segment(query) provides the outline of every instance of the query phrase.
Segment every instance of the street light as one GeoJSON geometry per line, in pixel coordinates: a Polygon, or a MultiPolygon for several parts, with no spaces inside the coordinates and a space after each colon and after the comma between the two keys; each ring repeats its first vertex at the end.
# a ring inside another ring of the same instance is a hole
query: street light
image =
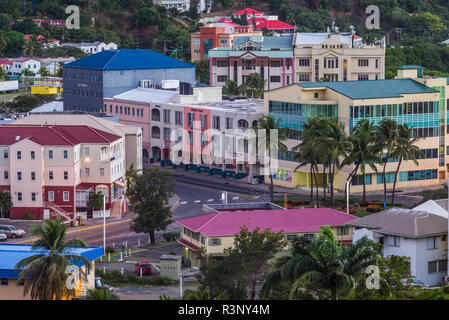
{"type": "MultiPolygon", "coordinates": [[[[183,291],[182,282],[183,284],[182,280],[183,282],[182,278],[184,274],[181,271],[179,276],[180,288],[180,299],[184,298],[183,297],[183,291]]],[[[191,267],[191,269],[196,270],[201,270],[197,267],[191,267]]]]}
{"type": "Polygon", "coordinates": [[[104,251],[104,255],[106,255],[106,227],[105,210],[105,195],[103,195],[103,230],[104,236],[103,234],[104,251]]]}

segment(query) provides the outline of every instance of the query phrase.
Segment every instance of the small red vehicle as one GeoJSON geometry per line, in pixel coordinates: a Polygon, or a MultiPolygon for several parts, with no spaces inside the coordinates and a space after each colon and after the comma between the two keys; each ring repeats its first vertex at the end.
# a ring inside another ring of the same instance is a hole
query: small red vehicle
{"type": "Polygon", "coordinates": [[[145,261],[140,262],[136,263],[135,267],[135,271],[138,277],[139,276],[140,276],[142,269],[142,275],[151,275],[152,273],[151,265],[147,262],[145,261]]]}

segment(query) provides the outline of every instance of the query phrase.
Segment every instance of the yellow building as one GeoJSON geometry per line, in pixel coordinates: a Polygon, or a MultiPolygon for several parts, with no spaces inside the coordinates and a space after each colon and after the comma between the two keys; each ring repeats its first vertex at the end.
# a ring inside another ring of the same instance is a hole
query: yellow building
{"type": "Polygon", "coordinates": [[[240,232],[242,226],[246,226],[250,232],[259,227],[262,232],[268,228],[273,232],[282,232],[289,243],[294,241],[295,238],[302,236],[312,238],[321,231],[320,227],[327,225],[331,227],[338,241],[343,244],[352,244],[352,227],[344,225],[348,222],[357,218],[337,210],[326,208],[309,208],[307,209],[273,210],[262,210],[222,212],[185,219],[176,221],[182,226],[181,237],[177,239],[178,243],[184,246],[184,258],[191,262],[192,266],[199,266],[199,262],[195,254],[200,248],[204,248],[206,255],[213,256],[220,256],[224,254],[224,249],[234,246],[234,236],[240,232]]]}
{"type": "Polygon", "coordinates": [[[37,84],[39,85],[35,85],[31,86],[31,94],[44,94],[48,95],[55,94],[62,94],[63,90],[62,84],[37,84]]]}
{"type": "MultiPolygon", "coordinates": [[[[413,136],[421,138],[416,144],[424,154],[417,167],[412,161],[403,161],[398,177],[397,188],[418,187],[437,185],[446,179],[449,149],[445,146],[449,143],[447,135],[446,92],[448,88],[448,78],[422,78],[422,66],[404,66],[399,69],[397,79],[364,81],[319,82],[299,83],[265,92],[265,112],[280,120],[281,126],[290,128],[289,139],[286,143],[290,152],[279,154],[278,170],[273,170],[275,185],[291,188],[310,186],[310,166],[304,166],[295,171],[298,163],[294,161],[295,152],[291,149],[299,144],[304,124],[310,118],[318,116],[338,118],[344,124],[347,134],[363,118],[377,124],[384,118],[390,118],[401,124],[406,123],[413,129],[413,136]]],[[[382,176],[368,167],[365,178],[367,190],[383,190],[382,176]]],[[[354,169],[348,165],[336,174],[334,185],[337,189],[343,190],[349,173],[354,169]]],[[[398,161],[387,162],[386,171],[387,188],[391,188],[398,161]]],[[[362,192],[362,178],[358,175],[353,178],[351,190],[355,192],[362,192]]],[[[322,173],[317,180],[322,184],[322,173]]],[[[382,171],[379,165],[378,172],[382,171]]],[[[322,172],[320,165],[318,170],[322,172]]]]}

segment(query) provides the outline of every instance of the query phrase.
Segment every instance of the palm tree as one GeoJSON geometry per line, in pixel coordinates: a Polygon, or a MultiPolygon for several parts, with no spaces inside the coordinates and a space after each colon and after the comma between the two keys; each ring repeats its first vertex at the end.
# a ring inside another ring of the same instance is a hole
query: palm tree
{"type": "Polygon", "coordinates": [[[101,289],[89,289],[87,293],[86,300],[119,300],[118,296],[113,292],[104,288],[99,288],[101,289]]]}
{"type": "Polygon", "coordinates": [[[398,136],[397,143],[392,151],[391,156],[394,158],[399,158],[399,160],[395,174],[395,178],[393,186],[392,197],[392,205],[394,205],[394,201],[395,191],[397,180],[399,170],[403,160],[409,160],[413,161],[418,166],[418,162],[416,158],[421,152],[419,148],[414,143],[420,139],[418,138],[413,138],[412,132],[412,128],[409,128],[407,124],[399,124],[398,127],[398,136]]]}
{"type": "Polygon", "coordinates": [[[5,32],[1,31],[0,32],[0,50],[1,56],[3,56],[8,44],[5,37],[5,32]]]}
{"type": "Polygon", "coordinates": [[[9,217],[10,209],[12,206],[13,205],[10,193],[8,192],[0,191],[0,217],[7,218],[9,217]]]}
{"type": "Polygon", "coordinates": [[[29,39],[25,40],[24,49],[25,54],[28,56],[32,56],[35,51],[37,48],[37,43],[33,38],[34,37],[33,35],[31,39],[29,39]]]}
{"type": "Polygon", "coordinates": [[[237,82],[233,80],[227,80],[225,84],[222,89],[224,94],[230,95],[234,95],[236,96],[240,95],[242,90],[242,86],[238,86],[237,82]]]}
{"type": "MultiPolygon", "coordinates": [[[[25,282],[24,291],[24,296],[30,292],[31,299],[36,300],[58,300],[65,298],[73,297],[75,293],[74,289],[70,289],[66,286],[66,282],[68,275],[66,272],[68,266],[72,265],[85,265],[87,270],[91,270],[92,266],[91,262],[83,256],[72,253],[71,249],[76,248],[87,248],[87,243],[81,239],[72,239],[65,241],[66,230],[67,228],[58,217],[56,220],[46,220],[41,224],[35,224],[32,231],[32,235],[40,237],[32,244],[32,249],[36,254],[26,258],[17,263],[16,270],[19,274],[19,280],[25,282]]],[[[80,269],[81,281],[87,281],[87,277],[84,271],[80,269]]]]}
{"type": "Polygon", "coordinates": [[[293,244],[291,254],[276,259],[273,269],[266,277],[261,291],[262,297],[266,297],[281,283],[287,281],[291,287],[289,298],[294,298],[300,290],[306,290],[316,297],[324,299],[336,300],[353,292],[366,267],[370,265],[376,265],[379,259],[379,255],[372,241],[364,237],[351,246],[345,246],[339,245],[337,239],[329,226],[324,226],[319,234],[312,240],[300,236],[293,244]]]}
{"type": "Polygon", "coordinates": [[[261,78],[261,76],[257,73],[252,73],[247,76],[246,81],[242,86],[242,91],[248,96],[254,98],[262,98],[263,96],[264,89],[265,85],[265,80],[261,78]]]}
{"type": "Polygon", "coordinates": [[[102,208],[103,204],[103,194],[100,192],[91,192],[88,199],[87,206],[90,210],[98,210],[102,208]]]}
{"type": "Polygon", "coordinates": [[[1,67],[0,68],[0,80],[5,80],[5,79],[7,76],[7,74],[5,70],[1,67]]]}
{"type": "Polygon", "coordinates": [[[42,77],[46,77],[50,75],[50,74],[47,69],[48,68],[42,67],[41,67],[38,72],[41,76],[42,77]]]}
{"type": "MultiPolygon", "coordinates": [[[[275,141],[272,142],[270,136],[271,130],[275,130],[277,134],[278,141],[277,145],[272,147],[276,149],[276,153],[278,149],[287,153],[288,148],[286,146],[282,141],[287,141],[287,129],[280,126],[280,119],[276,120],[271,116],[264,116],[257,120],[257,126],[252,129],[260,131],[265,131],[265,141],[260,142],[265,144],[266,151],[269,159],[268,167],[270,179],[270,201],[273,202],[274,198],[274,194],[273,175],[271,165],[272,162],[271,145],[275,143],[275,141]]],[[[260,145],[258,141],[257,146],[260,145]]],[[[266,165],[264,162],[264,166],[266,165]]]]}
{"type": "Polygon", "coordinates": [[[331,205],[333,209],[335,207],[334,190],[334,182],[336,170],[341,168],[341,163],[340,161],[341,157],[346,157],[353,147],[344,130],[344,125],[335,118],[322,118],[326,120],[322,122],[321,133],[316,139],[316,148],[319,150],[326,150],[329,157],[329,169],[330,181],[331,205]]]}
{"type": "Polygon", "coordinates": [[[387,200],[386,175],[386,166],[391,156],[391,154],[395,147],[397,141],[398,133],[398,126],[397,122],[388,118],[384,118],[386,119],[382,119],[376,129],[376,139],[380,149],[387,153],[382,156],[383,169],[382,170],[382,175],[384,187],[384,204],[387,200]]]}
{"type": "MultiPolygon", "coordinates": [[[[365,118],[354,127],[349,138],[349,139],[353,146],[352,150],[347,157],[343,160],[341,165],[342,167],[351,164],[355,164],[353,171],[348,175],[347,182],[352,181],[352,179],[357,173],[360,168],[362,174],[363,186],[363,200],[366,200],[366,182],[365,178],[366,174],[366,166],[370,166],[373,171],[377,172],[377,167],[374,165],[380,161],[378,154],[380,152],[378,144],[376,142],[374,132],[374,124],[365,118]]],[[[345,198],[348,191],[345,185],[345,198]]]]}

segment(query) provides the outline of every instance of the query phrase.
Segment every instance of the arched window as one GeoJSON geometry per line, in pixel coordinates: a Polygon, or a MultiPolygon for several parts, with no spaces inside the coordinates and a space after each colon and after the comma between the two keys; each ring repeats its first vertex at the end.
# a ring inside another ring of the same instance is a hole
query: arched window
{"type": "Polygon", "coordinates": [[[143,158],[149,158],[149,154],[147,149],[144,148],[143,151],[143,158]]]}
{"type": "Polygon", "coordinates": [[[153,109],[151,113],[152,121],[160,121],[160,111],[157,109],[153,109]]]}
{"type": "Polygon", "coordinates": [[[156,126],[153,126],[151,130],[151,137],[156,139],[160,139],[160,128],[156,126]]]}
{"type": "Polygon", "coordinates": [[[248,121],[243,119],[240,119],[238,122],[238,128],[241,129],[247,129],[248,127],[248,121]]]}

